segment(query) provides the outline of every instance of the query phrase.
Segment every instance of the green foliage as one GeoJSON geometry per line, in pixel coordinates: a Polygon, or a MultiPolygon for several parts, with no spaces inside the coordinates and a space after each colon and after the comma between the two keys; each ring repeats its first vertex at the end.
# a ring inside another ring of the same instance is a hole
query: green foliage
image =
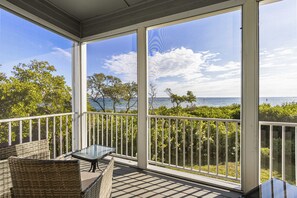
{"type": "Polygon", "coordinates": [[[106,110],[106,99],[108,98],[112,100],[113,112],[116,112],[116,108],[117,104],[119,104],[121,99],[123,99],[127,101],[126,110],[127,113],[136,103],[131,104],[132,99],[137,97],[137,84],[134,82],[124,83],[118,78],[114,76],[108,75],[104,75],[103,73],[99,73],[99,74],[96,73],[91,76],[88,76],[88,97],[94,102],[99,105],[100,109],[105,112],[106,110]]]}
{"type": "Polygon", "coordinates": [[[170,88],[167,88],[165,91],[168,95],[169,96],[172,103],[176,105],[175,107],[180,107],[180,104],[184,102],[187,102],[191,104],[192,106],[192,103],[196,101],[196,95],[195,97],[192,91],[187,91],[187,94],[182,96],[180,96],[176,94],[174,94],[170,88]]]}
{"type": "Polygon", "coordinates": [[[126,113],[130,111],[130,110],[137,102],[137,100],[135,100],[131,105],[132,99],[133,99],[137,97],[138,89],[138,87],[136,83],[134,82],[130,82],[132,83],[125,83],[123,86],[124,91],[123,98],[126,102],[127,100],[126,109],[126,113]]]}
{"type": "Polygon", "coordinates": [[[270,153],[270,149],[268,148],[261,148],[261,154],[262,158],[269,158],[270,153]]]}
{"type": "Polygon", "coordinates": [[[148,92],[149,98],[149,110],[150,110],[153,115],[154,113],[154,104],[157,94],[157,89],[155,84],[154,83],[150,83],[149,86],[149,94],[148,92]]]}
{"type": "Polygon", "coordinates": [[[32,60],[29,64],[20,64],[13,67],[12,75],[9,79],[5,77],[0,85],[0,119],[17,117],[42,115],[58,113],[71,112],[71,88],[67,86],[63,76],[55,75],[54,74],[56,68],[45,61],[32,60]]]}
{"type": "Polygon", "coordinates": [[[293,102],[291,103],[285,103],[281,105],[273,106],[272,106],[269,104],[264,104],[260,105],[259,110],[259,119],[262,121],[266,121],[285,122],[297,122],[297,103],[293,102]]]}
{"type": "Polygon", "coordinates": [[[120,103],[120,99],[124,96],[125,92],[125,90],[124,86],[119,78],[112,76],[106,76],[106,83],[103,89],[104,94],[105,92],[106,97],[110,98],[113,102],[113,111],[116,112],[116,105],[120,103]]]}
{"type": "Polygon", "coordinates": [[[92,76],[88,76],[87,84],[88,90],[88,96],[91,100],[97,104],[98,104],[102,111],[105,111],[105,102],[106,95],[104,91],[105,91],[105,86],[106,76],[102,73],[98,74],[93,74],[92,76]],[[102,102],[99,101],[100,97],[102,100],[102,102]]]}
{"type": "MultiPolygon", "coordinates": [[[[0,119],[25,117],[70,112],[72,111],[71,102],[71,88],[67,86],[63,76],[55,75],[56,68],[45,61],[40,61],[34,60],[27,64],[19,64],[13,67],[12,76],[8,78],[4,74],[0,74],[0,119]]],[[[11,122],[12,134],[12,141],[15,141],[19,133],[19,122],[11,122]]],[[[2,124],[0,127],[0,142],[7,142],[7,132],[8,130],[6,125],[2,124]]],[[[29,121],[23,121],[23,139],[29,136],[29,121]]],[[[36,138],[37,130],[38,130],[36,120],[32,120],[32,130],[33,138],[36,138]]],[[[41,129],[45,124],[45,120],[41,120],[41,129]]],[[[50,121],[49,128],[53,128],[53,124],[50,121]]],[[[49,135],[49,139],[52,139],[51,135],[49,135]]],[[[69,131],[71,129],[69,125],[68,127],[69,131]]]]}

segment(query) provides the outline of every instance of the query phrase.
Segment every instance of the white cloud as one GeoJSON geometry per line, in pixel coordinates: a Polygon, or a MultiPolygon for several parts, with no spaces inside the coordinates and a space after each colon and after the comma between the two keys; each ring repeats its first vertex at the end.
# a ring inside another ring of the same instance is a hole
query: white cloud
{"type": "Polygon", "coordinates": [[[263,50],[260,55],[260,95],[264,97],[275,96],[297,96],[297,87],[296,89],[297,81],[297,47],[293,46],[284,46],[286,47],[277,48],[270,50],[263,50]]]}
{"type": "MultiPolygon", "coordinates": [[[[181,47],[162,53],[157,52],[148,58],[149,68],[149,80],[157,85],[158,96],[166,96],[165,89],[169,87],[176,93],[181,94],[185,94],[187,90],[192,90],[196,95],[201,97],[206,96],[220,97],[225,96],[240,96],[241,82],[241,62],[231,61],[223,63],[221,59],[220,54],[207,51],[201,52],[195,52],[192,50],[181,47]]],[[[283,47],[270,50],[262,50],[260,54],[260,96],[297,96],[297,47],[283,47]]],[[[121,76],[124,81],[137,81],[137,55],[134,51],[126,54],[114,55],[112,58],[105,61],[104,67],[114,73],[121,76]]]]}
{"type": "Polygon", "coordinates": [[[110,59],[107,60],[106,59],[103,67],[110,70],[111,71],[118,75],[123,75],[122,80],[125,82],[137,81],[137,56],[136,52],[130,52],[126,54],[115,55],[110,58],[110,59]]]}
{"type": "Polygon", "coordinates": [[[64,49],[57,47],[52,48],[53,51],[52,54],[66,56],[64,57],[71,58],[72,56],[72,54],[64,49]]]}
{"type": "MultiPolygon", "coordinates": [[[[163,53],[157,52],[152,56],[149,56],[148,60],[149,68],[149,80],[157,85],[158,93],[159,96],[166,96],[165,89],[169,87],[175,92],[179,94],[185,94],[187,90],[192,90],[196,95],[203,96],[218,96],[222,93],[229,93],[228,88],[232,90],[230,94],[233,96],[239,96],[240,81],[230,83],[230,78],[238,78],[240,74],[240,63],[230,61],[223,65],[216,65],[217,62],[220,61],[218,53],[212,53],[208,51],[200,52],[195,52],[191,49],[181,47],[163,53]],[[234,88],[235,85],[238,88],[234,88]]],[[[137,75],[137,56],[135,52],[129,52],[131,53],[115,55],[105,61],[104,67],[117,75],[120,75],[123,81],[136,81],[137,75]]]]}

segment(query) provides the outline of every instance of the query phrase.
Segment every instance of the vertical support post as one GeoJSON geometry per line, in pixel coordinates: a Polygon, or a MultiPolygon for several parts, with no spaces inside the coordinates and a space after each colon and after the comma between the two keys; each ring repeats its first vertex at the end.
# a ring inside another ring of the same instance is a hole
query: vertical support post
{"type": "Polygon", "coordinates": [[[241,142],[241,183],[242,189],[245,193],[252,189],[259,184],[259,138],[258,117],[259,95],[259,29],[258,25],[259,21],[259,4],[257,0],[249,0],[244,2],[242,17],[243,26],[242,39],[243,43],[242,50],[243,51],[242,58],[242,94],[241,101],[242,99],[241,112],[242,129],[241,142]]]}
{"type": "Polygon", "coordinates": [[[148,106],[147,97],[147,32],[145,27],[140,27],[137,31],[137,72],[138,94],[138,124],[137,147],[137,151],[138,167],[142,169],[147,169],[148,161],[148,123],[147,119],[148,109],[147,104],[148,106]]]}
{"type": "Polygon", "coordinates": [[[80,46],[81,63],[80,66],[81,72],[80,79],[81,83],[80,90],[80,115],[82,119],[81,120],[81,147],[83,148],[87,147],[87,118],[86,120],[87,113],[86,115],[87,109],[87,48],[86,43],[81,43],[80,46]]]}
{"type": "Polygon", "coordinates": [[[73,52],[72,85],[73,89],[72,90],[72,108],[74,113],[73,117],[72,130],[72,150],[80,149],[87,146],[86,127],[86,123],[85,114],[82,114],[87,111],[86,105],[87,107],[86,100],[87,102],[86,89],[86,43],[75,42],[73,45],[73,52]]]}

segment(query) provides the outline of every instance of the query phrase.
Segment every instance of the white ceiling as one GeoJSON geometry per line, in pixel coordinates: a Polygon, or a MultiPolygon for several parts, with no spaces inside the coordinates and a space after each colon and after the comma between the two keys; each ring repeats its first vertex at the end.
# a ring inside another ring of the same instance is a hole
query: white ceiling
{"type": "Polygon", "coordinates": [[[128,8],[128,5],[132,6],[149,0],[48,0],[51,4],[58,8],[67,13],[71,16],[75,18],[80,21],[83,21],[87,19],[106,14],[115,12],[115,11],[127,8],[128,8]]]}

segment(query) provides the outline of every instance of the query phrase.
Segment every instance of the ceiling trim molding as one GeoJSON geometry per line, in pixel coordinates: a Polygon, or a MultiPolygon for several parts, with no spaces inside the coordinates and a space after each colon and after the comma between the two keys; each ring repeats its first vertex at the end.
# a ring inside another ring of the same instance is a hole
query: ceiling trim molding
{"type": "MultiPolygon", "coordinates": [[[[80,24],[81,23],[70,16],[66,13],[55,7],[51,4],[46,1],[33,0],[27,1],[29,0],[0,0],[3,2],[7,2],[29,13],[34,16],[35,16],[35,20],[33,19],[34,21],[43,26],[47,26],[43,23],[39,23],[41,22],[36,21],[36,17],[42,19],[48,23],[50,23],[57,27],[58,27],[76,36],[77,37],[81,37],[80,24]]],[[[26,18],[30,18],[22,13],[16,12],[26,18]]],[[[9,6],[8,9],[10,9],[9,6]]]]}
{"type": "Polygon", "coordinates": [[[168,0],[155,0],[142,4],[136,5],[132,7],[110,14],[99,17],[96,17],[82,22],[81,26],[82,30],[81,34],[82,38],[102,33],[132,25],[164,17],[183,12],[185,12],[203,7],[225,2],[229,1],[231,0],[168,0]]]}
{"type": "Polygon", "coordinates": [[[180,23],[186,22],[212,16],[215,15],[237,10],[241,7],[246,0],[229,0],[223,2],[187,11],[178,13],[171,15],[143,22],[122,27],[108,31],[81,38],[81,42],[90,43],[115,37],[122,35],[129,34],[134,32],[138,30],[138,28],[144,27],[148,29],[148,30],[152,29],[180,23]]]}

